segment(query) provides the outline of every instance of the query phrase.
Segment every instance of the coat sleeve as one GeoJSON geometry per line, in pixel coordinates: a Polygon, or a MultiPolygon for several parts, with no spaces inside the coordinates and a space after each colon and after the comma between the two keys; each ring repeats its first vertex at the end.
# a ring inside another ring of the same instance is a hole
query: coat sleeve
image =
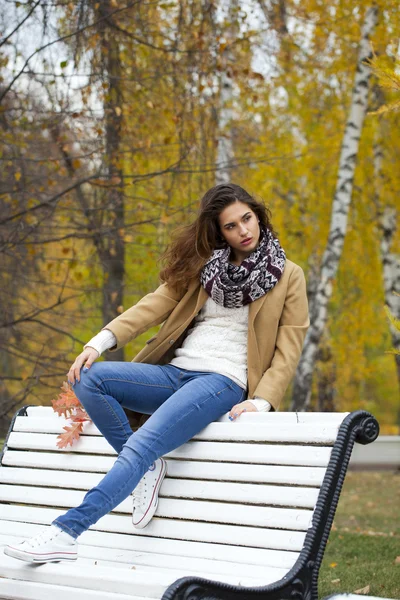
{"type": "Polygon", "coordinates": [[[273,409],[277,410],[287,388],[293,377],[300,358],[306,333],[310,324],[309,318],[305,276],[301,267],[297,266],[290,275],[284,306],[279,323],[274,353],[270,367],[266,370],[253,395],[270,401],[273,409]]]}
{"type": "Polygon", "coordinates": [[[160,324],[165,320],[177,305],[185,292],[183,291],[177,291],[163,283],[153,292],[146,295],[138,302],[130,308],[107,324],[102,329],[108,329],[115,335],[117,342],[109,351],[114,351],[124,346],[130,341],[153,326],[160,324]]]}

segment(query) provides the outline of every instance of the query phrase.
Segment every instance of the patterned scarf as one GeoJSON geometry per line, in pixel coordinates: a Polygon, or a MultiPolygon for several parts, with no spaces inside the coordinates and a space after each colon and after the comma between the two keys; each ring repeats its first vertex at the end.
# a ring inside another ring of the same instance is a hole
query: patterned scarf
{"type": "Polygon", "coordinates": [[[285,267],[286,255],[277,238],[268,230],[261,226],[259,246],[238,266],[229,262],[231,247],[215,250],[201,271],[200,278],[201,283],[209,295],[215,302],[228,308],[238,308],[254,301],[263,296],[275,286],[281,277],[285,267]]]}

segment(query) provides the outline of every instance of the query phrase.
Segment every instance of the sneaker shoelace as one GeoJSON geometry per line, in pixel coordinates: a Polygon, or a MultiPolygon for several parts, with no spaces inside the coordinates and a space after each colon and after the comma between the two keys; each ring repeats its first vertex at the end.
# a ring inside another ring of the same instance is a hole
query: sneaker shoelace
{"type": "Polygon", "coordinates": [[[36,536],[30,539],[26,540],[25,539],[25,544],[33,548],[38,547],[41,543],[45,543],[50,541],[54,539],[55,535],[55,533],[51,531],[43,531],[36,536]]]}
{"type": "MultiPolygon", "coordinates": [[[[140,506],[145,506],[147,502],[147,497],[146,499],[147,491],[147,482],[146,478],[147,472],[141,479],[135,489],[132,493],[133,497],[133,508],[140,508],[140,506]]],[[[157,463],[152,463],[153,471],[157,463]]]]}
{"type": "Polygon", "coordinates": [[[146,503],[146,490],[147,492],[146,476],[144,475],[136,487],[133,493],[134,503],[134,508],[139,508],[140,506],[144,506],[146,503]]]}

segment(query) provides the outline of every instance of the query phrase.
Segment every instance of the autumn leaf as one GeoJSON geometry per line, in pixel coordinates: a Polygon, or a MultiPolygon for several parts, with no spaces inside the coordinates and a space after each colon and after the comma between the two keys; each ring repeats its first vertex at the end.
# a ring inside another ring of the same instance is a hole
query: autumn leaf
{"type": "Polygon", "coordinates": [[[61,389],[62,390],[57,399],[52,400],[53,409],[59,416],[63,416],[70,419],[71,423],[63,428],[66,432],[60,434],[57,438],[57,446],[60,448],[64,448],[70,445],[72,446],[74,441],[77,441],[83,430],[83,423],[86,422],[91,421],[91,419],[79,401],[70,385],[66,382],[63,382],[61,389]]]}
{"type": "Polygon", "coordinates": [[[63,416],[67,418],[71,416],[75,408],[81,406],[79,400],[76,396],[71,388],[67,382],[63,382],[61,389],[62,391],[56,399],[52,401],[53,410],[60,416],[63,416]]]}
{"type": "Polygon", "coordinates": [[[91,420],[89,416],[84,409],[80,406],[78,406],[73,413],[70,418],[73,423],[81,423],[86,422],[91,420]]]}
{"type": "Polygon", "coordinates": [[[329,566],[330,568],[334,568],[337,567],[338,563],[334,562],[330,563],[329,566]]]}
{"type": "Polygon", "coordinates": [[[165,213],[163,213],[160,218],[160,222],[163,224],[167,224],[170,220],[170,216],[169,216],[165,213]]]}
{"type": "Polygon", "coordinates": [[[72,425],[63,427],[66,432],[60,434],[57,439],[57,447],[61,449],[65,448],[69,445],[72,446],[74,441],[79,439],[80,434],[83,430],[83,426],[82,421],[78,423],[73,423],[72,425]]]}
{"type": "Polygon", "coordinates": [[[368,585],[363,588],[358,589],[354,591],[354,593],[359,594],[365,595],[369,594],[370,590],[370,585],[368,585]]]}

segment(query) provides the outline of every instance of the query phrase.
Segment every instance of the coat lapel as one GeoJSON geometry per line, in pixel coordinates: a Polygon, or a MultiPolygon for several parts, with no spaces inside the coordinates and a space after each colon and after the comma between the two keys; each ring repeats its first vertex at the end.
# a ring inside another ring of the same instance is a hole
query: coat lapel
{"type": "Polygon", "coordinates": [[[208,294],[203,286],[200,285],[195,308],[195,314],[197,314],[201,309],[205,303],[208,297],[208,294]]]}
{"type": "Polygon", "coordinates": [[[248,322],[249,329],[254,329],[254,321],[256,316],[266,300],[268,296],[268,294],[266,294],[260,298],[259,299],[252,302],[249,306],[249,324],[248,322]]]}

